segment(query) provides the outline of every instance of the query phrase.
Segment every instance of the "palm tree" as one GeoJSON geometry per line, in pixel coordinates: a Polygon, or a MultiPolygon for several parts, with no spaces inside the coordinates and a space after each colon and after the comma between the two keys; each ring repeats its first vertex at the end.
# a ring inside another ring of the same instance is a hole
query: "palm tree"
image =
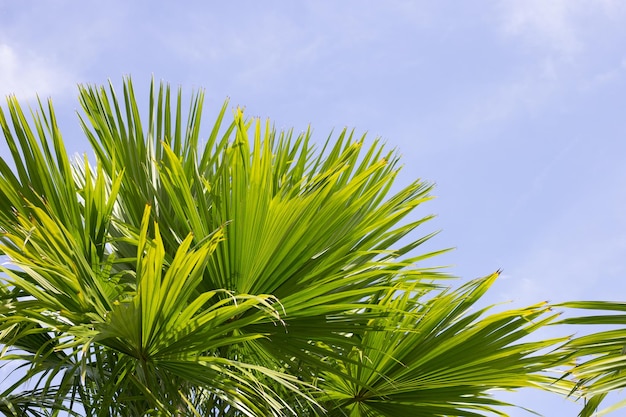
{"type": "Polygon", "coordinates": [[[130,79],[123,82],[123,99],[110,87],[80,86],[81,126],[96,156],[69,160],[51,103],[41,103],[29,119],[15,97],[8,97],[8,114],[0,111],[0,123],[11,156],[0,160],[0,254],[8,258],[1,287],[0,338],[4,363],[20,365],[1,399],[0,412],[9,415],[50,415],[60,411],[88,416],[318,416],[455,416],[506,415],[492,392],[530,387],[569,391],[572,385],[544,372],[570,359],[563,351],[548,351],[564,339],[529,341],[526,336],[557,318],[546,303],[496,313],[476,304],[497,277],[496,273],[451,289],[440,269],[420,266],[437,252],[416,255],[416,249],[433,235],[415,237],[415,232],[430,216],[415,220],[408,215],[430,198],[431,185],[418,180],[394,194],[391,189],[398,172],[399,157],[376,140],[366,147],[364,139],[344,130],[317,151],[309,133],[276,132],[269,122],[245,118],[241,109],[226,123],[228,104],[224,104],[205,140],[201,141],[202,91],[192,97],[188,113],[183,112],[181,93],[173,94],[168,85],[150,86],[148,115],[141,115],[130,79]]]}

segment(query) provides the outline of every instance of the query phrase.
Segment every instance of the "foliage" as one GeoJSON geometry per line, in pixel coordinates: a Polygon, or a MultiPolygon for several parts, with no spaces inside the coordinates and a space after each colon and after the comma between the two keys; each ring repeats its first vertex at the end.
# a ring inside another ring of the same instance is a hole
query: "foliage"
{"type": "Polygon", "coordinates": [[[626,400],[622,400],[599,412],[596,411],[608,394],[626,387],[626,332],[623,327],[626,323],[626,303],[620,302],[598,301],[579,301],[560,304],[569,308],[595,311],[596,314],[572,317],[562,320],[557,324],[566,324],[604,326],[612,328],[577,337],[573,339],[563,346],[562,350],[578,360],[577,364],[568,371],[568,376],[572,376],[576,383],[575,387],[577,395],[585,399],[584,406],[578,417],[600,416],[626,406],[626,400]]]}
{"type": "Polygon", "coordinates": [[[93,163],[86,157],[70,161],[51,104],[41,104],[29,121],[16,98],[8,98],[8,114],[0,111],[0,122],[12,159],[0,158],[0,250],[10,261],[1,285],[0,332],[4,362],[24,364],[17,381],[2,396],[0,411],[6,415],[52,415],[57,409],[89,416],[193,415],[198,416],[399,416],[455,416],[506,415],[492,392],[528,387],[570,391],[572,385],[545,372],[569,360],[569,354],[553,349],[563,339],[528,341],[527,336],[557,317],[545,303],[501,312],[475,306],[499,274],[471,281],[455,290],[443,285],[446,274],[419,265],[438,252],[416,255],[415,250],[432,235],[415,238],[414,231],[431,217],[414,219],[414,209],[430,199],[431,186],[419,180],[394,193],[391,188],[398,173],[398,156],[377,141],[368,146],[348,130],[330,138],[319,152],[312,143],[311,133],[276,132],[269,122],[245,118],[241,109],[235,110],[232,122],[225,122],[228,104],[223,106],[205,141],[201,141],[202,91],[193,96],[188,112],[183,113],[181,91],[173,95],[168,85],[151,86],[147,116],[141,116],[131,81],[125,80],[122,99],[109,87],[80,86],[81,124],[96,156],[93,163]]]}

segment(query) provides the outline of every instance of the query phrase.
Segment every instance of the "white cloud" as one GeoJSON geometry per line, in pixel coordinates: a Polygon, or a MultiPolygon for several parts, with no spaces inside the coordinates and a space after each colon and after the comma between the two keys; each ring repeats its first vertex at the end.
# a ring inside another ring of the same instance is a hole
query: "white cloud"
{"type": "Polygon", "coordinates": [[[625,271],[622,260],[626,244],[626,238],[610,237],[604,240],[589,239],[593,242],[569,244],[565,242],[537,249],[524,264],[503,279],[500,284],[501,290],[497,298],[505,300],[513,300],[516,305],[526,305],[543,300],[558,302],[586,299],[601,300],[620,300],[624,291],[622,280],[625,271]]]}
{"type": "Polygon", "coordinates": [[[621,23],[626,15],[626,2],[611,0],[527,0],[522,2],[506,0],[500,3],[500,29],[505,36],[521,39],[526,45],[565,60],[573,59],[576,55],[586,52],[596,46],[593,42],[612,25],[622,26],[621,23]]]}
{"type": "Polygon", "coordinates": [[[589,0],[527,0],[522,2],[505,0],[500,2],[496,12],[496,32],[511,51],[518,64],[501,77],[499,81],[491,85],[485,85],[477,95],[471,98],[470,110],[461,119],[461,130],[468,131],[517,118],[537,115],[550,106],[566,105],[572,94],[588,93],[616,82],[626,76],[623,51],[621,39],[626,35],[622,22],[626,17],[626,3],[610,0],[595,1],[589,0]]]}
{"type": "Polygon", "coordinates": [[[620,62],[607,69],[600,69],[597,73],[581,84],[580,88],[584,91],[591,91],[608,85],[626,77],[626,58],[622,58],[620,62]]]}
{"type": "MultiPolygon", "coordinates": [[[[623,256],[626,251],[626,238],[624,234],[626,223],[616,208],[613,213],[602,205],[587,203],[581,204],[567,211],[546,230],[544,236],[536,236],[536,242],[526,251],[518,254],[519,261],[506,270],[510,273],[500,283],[499,299],[510,299],[523,305],[549,298],[553,302],[557,302],[581,299],[615,300],[622,299],[626,288],[623,278],[626,273],[623,256]]],[[[623,207],[626,197],[624,193],[616,192],[615,196],[606,199],[605,206],[623,207]]]]}
{"type": "Polygon", "coordinates": [[[474,98],[472,105],[461,120],[461,128],[466,131],[509,120],[512,116],[522,114],[532,114],[537,112],[543,107],[543,103],[547,101],[554,87],[550,81],[542,78],[534,78],[529,76],[523,78],[502,83],[483,90],[479,97],[474,98]]]}
{"type": "Polygon", "coordinates": [[[554,0],[550,1],[536,0],[527,0],[523,2],[508,1],[503,4],[502,28],[505,34],[512,36],[518,36],[535,45],[544,48],[549,48],[562,54],[569,55],[581,50],[582,44],[572,20],[574,14],[580,2],[565,0],[554,0]]]}
{"type": "Polygon", "coordinates": [[[38,95],[43,98],[67,89],[74,85],[74,78],[53,61],[31,51],[17,48],[5,43],[0,43],[0,94],[4,96],[14,94],[20,99],[30,99],[38,95]]]}

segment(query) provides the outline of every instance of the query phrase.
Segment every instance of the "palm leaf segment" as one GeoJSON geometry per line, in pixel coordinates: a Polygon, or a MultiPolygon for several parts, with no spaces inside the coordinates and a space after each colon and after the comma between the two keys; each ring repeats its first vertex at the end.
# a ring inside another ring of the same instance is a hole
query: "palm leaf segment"
{"type": "Polygon", "coordinates": [[[602,416],[612,411],[626,407],[626,400],[618,401],[598,411],[608,394],[626,388],[626,332],[623,327],[626,322],[626,303],[620,302],[598,301],[575,301],[561,304],[561,306],[594,312],[588,315],[569,317],[558,322],[558,324],[566,324],[604,326],[605,330],[597,331],[574,338],[563,346],[562,350],[576,360],[576,364],[569,368],[567,375],[572,377],[576,384],[569,394],[578,399],[583,398],[584,405],[578,417],[602,416]]]}
{"type": "Polygon", "coordinates": [[[86,159],[69,161],[51,104],[33,114],[34,129],[15,98],[8,98],[8,116],[0,112],[0,121],[13,161],[0,159],[0,249],[13,266],[4,268],[0,327],[5,359],[26,361],[27,370],[11,389],[19,389],[25,381],[37,381],[30,398],[48,398],[42,407],[73,408],[80,403],[82,414],[130,416],[151,414],[224,416],[313,415],[326,411],[340,415],[477,415],[467,410],[494,411],[498,403],[486,394],[489,389],[546,385],[550,380],[538,373],[561,359],[556,355],[532,356],[553,342],[514,344],[523,336],[552,319],[545,304],[481,318],[482,311],[467,313],[496,276],[468,284],[456,292],[441,291],[432,281],[443,275],[415,265],[435,253],[410,257],[410,252],[431,236],[403,243],[403,238],[429,218],[402,222],[418,205],[429,199],[430,186],[419,181],[390,196],[399,158],[376,142],[367,149],[346,130],[316,154],[309,134],[276,133],[269,123],[246,119],[238,108],[231,123],[224,124],[227,104],[223,106],[205,143],[200,143],[203,94],[194,95],[185,120],[180,90],[174,99],[168,86],[151,87],[147,124],[140,115],[132,85],[128,79],[120,101],[112,88],[80,87],[80,99],[85,114],[80,121],[95,152],[95,168],[86,159]]]}

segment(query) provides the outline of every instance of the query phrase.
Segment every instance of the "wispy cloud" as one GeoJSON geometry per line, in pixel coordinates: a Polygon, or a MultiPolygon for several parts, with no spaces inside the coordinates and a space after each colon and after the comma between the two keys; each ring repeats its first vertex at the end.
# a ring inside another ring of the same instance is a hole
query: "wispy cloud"
{"type": "Polygon", "coordinates": [[[614,41],[626,35],[626,29],[622,23],[626,17],[626,3],[610,0],[595,1],[589,0],[555,0],[551,1],[531,0],[520,2],[506,0],[500,2],[494,12],[495,34],[520,65],[509,67],[509,73],[499,75],[493,84],[484,86],[476,97],[472,97],[472,106],[466,106],[470,109],[462,119],[462,130],[472,130],[496,123],[509,121],[515,118],[533,116],[558,102],[565,103],[572,94],[586,94],[615,82],[626,75],[624,68],[626,57],[621,44],[614,41]]]}
{"type": "Polygon", "coordinates": [[[546,242],[539,242],[542,246],[531,252],[525,262],[503,278],[498,298],[502,300],[512,300],[517,304],[524,305],[548,298],[553,302],[557,302],[592,298],[596,299],[621,300],[625,289],[621,279],[626,271],[623,265],[623,254],[626,250],[626,238],[590,236],[590,240],[585,246],[575,237],[563,238],[557,245],[546,242]]]}
{"type": "Polygon", "coordinates": [[[19,48],[15,48],[8,44],[0,42],[0,94],[4,95],[15,94],[21,99],[30,99],[37,95],[44,97],[56,94],[74,85],[74,77],[60,64],[48,58],[39,55],[30,50],[19,48]]]}
{"type": "Polygon", "coordinates": [[[500,4],[500,28],[504,35],[522,39],[528,46],[557,55],[563,59],[568,59],[595,46],[593,41],[606,27],[612,23],[621,25],[622,18],[626,15],[626,3],[614,0],[554,0],[550,1],[536,0],[528,0],[521,2],[504,0],[500,4]]]}
{"type": "Polygon", "coordinates": [[[0,7],[0,95],[15,94],[20,98],[32,98],[36,94],[43,97],[53,95],[57,99],[76,94],[76,83],[93,79],[95,73],[100,83],[108,76],[113,77],[128,73],[129,69],[113,72],[110,68],[127,67],[126,63],[141,50],[133,42],[138,35],[127,30],[132,26],[133,18],[126,3],[119,2],[103,5],[78,4],[74,1],[61,0],[53,2],[40,2],[24,5],[8,1],[0,7]]]}
{"type": "Polygon", "coordinates": [[[553,220],[544,232],[534,237],[532,245],[513,259],[513,264],[501,283],[499,299],[511,299],[524,304],[547,298],[554,302],[590,298],[611,300],[622,299],[626,287],[623,278],[626,273],[623,256],[626,251],[626,238],[623,234],[626,223],[619,209],[626,204],[626,194],[622,191],[626,181],[626,177],[621,177],[607,179],[614,187],[613,195],[602,195],[602,207],[597,207],[597,201],[584,199],[561,213],[560,217],[553,220]]]}
{"type": "Polygon", "coordinates": [[[501,29],[507,36],[520,37],[527,42],[537,47],[550,49],[564,55],[570,55],[580,51],[583,44],[573,20],[580,2],[564,0],[555,0],[547,2],[540,0],[528,0],[523,2],[505,1],[502,5],[502,16],[501,29]]]}

